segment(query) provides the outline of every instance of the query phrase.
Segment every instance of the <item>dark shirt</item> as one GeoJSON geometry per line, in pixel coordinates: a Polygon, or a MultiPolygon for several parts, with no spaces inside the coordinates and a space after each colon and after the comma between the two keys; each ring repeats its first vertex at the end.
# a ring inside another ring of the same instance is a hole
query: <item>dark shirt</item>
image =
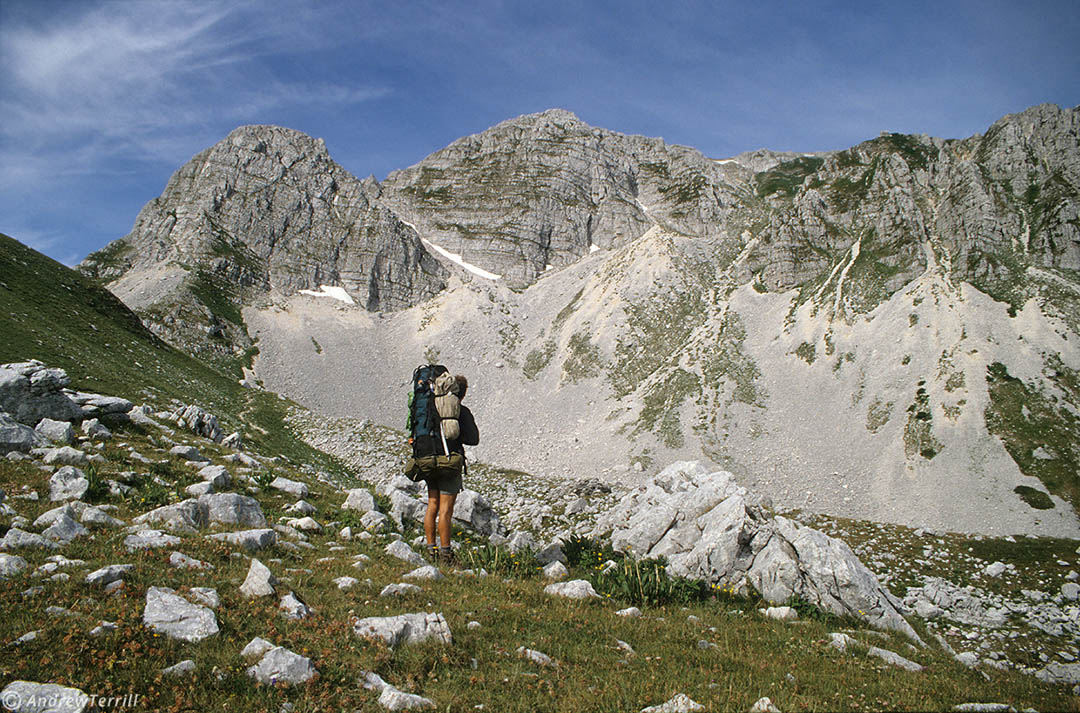
{"type": "Polygon", "coordinates": [[[457,452],[464,455],[464,445],[474,446],[479,444],[479,434],[477,426],[471,411],[465,406],[461,404],[459,416],[460,438],[448,441],[447,445],[450,451],[457,452]]]}

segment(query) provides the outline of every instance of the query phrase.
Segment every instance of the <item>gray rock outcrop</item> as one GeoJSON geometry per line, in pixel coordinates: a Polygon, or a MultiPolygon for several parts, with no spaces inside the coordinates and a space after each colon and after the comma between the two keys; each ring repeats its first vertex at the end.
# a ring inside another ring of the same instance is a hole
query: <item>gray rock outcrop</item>
{"type": "Polygon", "coordinates": [[[372,638],[384,641],[391,648],[407,644],[414,644],[429,640],[433,640],[446,644],[452,644],[452,636],[448,625],[444,617],[437,613],[412,613],[388,617],[370,617],[357,620],[353,625],[355,635],[362,638],[372,638]]]}
{"type": "Polygon", "coordinates": [[[187,642],[197,642],[220,632],[213,610],[204,606],[192,603],[180,596],[172,589],[152,586],[147,590],[143,615],[143,622],[148,628],[172,638],[187,642]]]}
{"type": "Polygon", "coordinates": [[[91,697],[79,689],[52,683],[45,684],[20,680],[10,683],[0,693],[4,709],[18,713],[82,713],[92,701],[91,697]]]}
{"type": "Polygon", "coordinates": [[[730,472],[708,472],[700,463],[682,462],[673,464],[621,500],[617,507],[597,520],[597,534],[609,534],[614,548],[639,557],[666,557],[671,574],[705,580],[747,595],[753,589],[769,602],[784,603],[796,596],[834,614],[856,617],[880,628],[899,631],[918,641],[919,637],[901,615],[901,605],[843,542],[783,517],[769,515],[757,498],[736,483],[730,472]]]}
{"type": "Polygon", "coordinates": [[[310,659],[283,647],[277,646],[265,652],[258,663],[247,670],[248,675],[260,682],[268,685],[281,684],[298,685],[306,682],[317,675],[317,671],[310,659]]]}

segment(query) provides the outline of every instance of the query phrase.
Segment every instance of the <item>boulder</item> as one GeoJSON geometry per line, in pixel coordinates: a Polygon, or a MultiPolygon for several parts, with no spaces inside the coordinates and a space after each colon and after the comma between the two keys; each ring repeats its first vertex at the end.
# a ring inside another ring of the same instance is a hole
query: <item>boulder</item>
{"type": "Polygon", "coordinates": [[[93,418],[82,421],[81,429],[83,434],[93,440],[106,440],[112,438],[112,433],[108,428],[101,424],[97,418],[93,418]]]}
{"type": "Polygon", "coordinates": [[[205,504],[195,499],[188,499],[175,504],[159,507],[133,519],[133,523],[140,525],[156,525],[173,532],[188,533],[195,533],[209,525],[208,510],[205,504]]]}
{"type": "Polygon", "coordinates": [[[231,476],[225,466],[219,465],[207,465],[198,471],[197,475],[204,481],[209,482],[213,486],[215,490],[221,490],[230,486],[232,481],[231,476]]]}
{"type": "Polygon", "coordinates": [[[172,567],[180,569],[214,569],[213,565],[188,556],[180,552],[174,551],[169,558],[169,563],[172,567]]]}
{"type": "Polygon", "coordinates": [[[247,669],[247,674],[260,682],[269,685],[283,684],[296,685],[304,683],[316,676],[317,671],[309,658],[297,654],[283,647],[276,646],[263,654],[258,664],[247,669]]]}
{"type": "Polygon", "coordinates": [[[161,673],[167,677],[178,677],[188,675],[195,671],[196,665],[192,659],[186,659],[174,665],[161,670],[161,673]]]}
{"type": "Polygon", "coordinates": [[[47,465],[66,465],[80,467],[85,467],[89,465],[90,461],[88,456],[81,450],[67,446],[45,449],[42,455],[42,461],[47,465]]]}
{"type": "Polygon", "coordinates": [[[80,516],[80,520],[83,524],[111,528],[119,528],[126,525],[123,521],[112,517],[102,508],[90,506],[85,508],[80,516]]]}
{"type": "Polygon", "coordinates": [[[382,640],[391,648],[406,644],[414,644],[429,640],[435,640],[445,644],[452,644],[452,635],[444,617],[436,613],[413,613],[387,617],[371,617],[358,620],[353,625],[354,633],[360,638],[372,638],[382,640]]]}
{"type": "Polygon", "coordinates": [[[27,564],[26,560],[19,556],[0,553],[0,581],[8,579],[18,575],[27,568],[27,564]]]}
{"type": "Polygon", "coordinates": [[[61,544],[66,544],[79,537],[84,536],[89,534],[89,530],[65,512],[65,513],[46,529],[42,533],[43,536],[61,544]]]}
{"type": "Polygon", "coordinates": [[[142,549],[150,549],[173,546],[180,543],[181,539],[173,535],[168,535],[158,530],[148,529],[140,530],[126,537],[124,541],[125,547],[130,551],[142,549]]]}
{"type": "Polygon", "coordinates": [[[387,683],[383,679],[373,672],[364,672],[361,678],[363,687],[370,690],[376,690],[379,694],[378,704],[391,711],[435,708],[436,704],[429,699],[413,694],[406,693],[387,683]]]}
{"type": "Polygon", "coordinates": [[[180,596],[172,589],[161,587],[151,587],[147,590],[143,618],[143,622],[148,628],[172,638],[188,642],[197,642],[220,632],[213,611],[206,607],[192,603],[180,596]]]}
{"type": "Polygon", "coordinates": [[[304,498],[308,496],[309,492],[307,485],[305,483],[278,476],[269,485],[269,487],[286,493],[299,498],[304,498]]]}
{"type": "Polygon", "coordinates": [[[190,405],[169,414],[168,418],[173,421],[181,428],[187,429],[194,433],[219,443],[223,440],[224,434],[218,423],[216,417],[197,406],[190,405]]]}
{"type": "Polygon", "coordinates": [[[45,684],[18,680],[11,683],[0,692],[0,698],[4,710],[16,713],[81,713],[86,710],[92,699],[81,690],[52,683],[45,684]]]}
{"type": "Polygon", "coordinates": [[[613,547],[637,557],[666,557],[671,575],[705,580],[747,596],[753,588],[768,602],[781,603],[797,597],[834,614],[858,618],[878,628],[898,631],[921,643],[918,636],[901,614],[901,605],[851,551],[846,543],[783,517],[768,515],[761,499],[739,486],[730,472],[710,472],[697,462],[679,462],[670,466],[619,501],[617,506],[599,518],[594,535],[610,534],[613,547]]]}
{"type": "Polygon", "coordinates": [[[411,564],[422,565],[426,562],[424,559],[404,542],[400,540],[396,540],[385,547],[385,552],[390,555],[411,564]]]}
{"type": "Polygon", "coordinates": [[[247,644],[241,652],[240,656],[247,659],[260,658],[267,652],[276,646],[267,640],[260,637],[255,637],[252,641],[247,644]]]}
{"type": "Polygon", "coordinates": [[[73,499],[77,500],[82,498],[89,489],[90,483],[83,472],[71,465],[67,465],[56,471],[49,479],[50,493],[50,500],[54,502],[73,499]]]}
{"type": "Polygon", "coordinates": [[[40,437],[34,429],[13,419],[5,412],[0,411],[0,454],[12,452],[28,452],[40,443],[40,437]]]}
{"type": "Polygon", "coordinates": [[[577,579],[566,582],[559,582],[548,585],[543,589],[546,594],[573,599],[579,599],[598,598],[599,596],[595,591],[591,583],[586,580],[577,579]]]}
{"type": "Polygon", "coordinates": [[[70,422],[66,421],[60,421],[47,418],[43,418],[34,428],[34,432],[44,440],[53,443],[62,443],[68,445],[72,445],[75,441],[75,432],[70,422]]]}
{"type": "Polygon", "coordinates": [[[31,533],[24,531],[17,527],[11,527],[2,539],[0,537],[0,550],[31,549],[55,549],[59,547],[57,543],[35,533],[31,533]]]}
{"type": "Polygon", "coordinates": [[[365,513],[360,520],[360,525],[367,531],[377,533],[384,532],[390,528],[390,518],[384,514],[377,511],[373,510],[365,513]]]}
{"type": "Polygon", "coordinates": [[[477,532],[489,536],[495,534],[504,534],[505,530],[500,521],[489,500],[484,496],[476,491],[464,488],[459,494],[455,502],[453,517],[454,521],[477,532]]]}
{"type": "Polygon", "coordinates": [[[276,544],[277,539],[275,531],[271,529],[253,529],[241,531],[221,533],[207,536],[211,539],[225,542],[249,551],[255,551],[267,548],[276,544]]]}
{"type": "Polygon", "coordinates": [[[640,713],[691,713],[705,710],[703,706],[690,698],[684,694],[679,693],[664,703],[642,709],[640,713]]]}
{"type": "Polygon", "coordinates": [[[301,620],[310,616],[311,611],[307,605],[297,597],[294,593],[290,591],[279,600],[279,609],[285,618],[295,620],[301,620]]]}
{"type": "Polygon", "coordinates": [[[370,491],[364,488],[351,489],[347,491],[347,497],[341,508],[347,510],[355,510],[364,513],[378,510],[374,497],[370,491]]]}
{"type": "Polygon", "coordinates": [[[216,493],[200,496],[198,502],[207,508],[207,520],[212,524],[232,525],[246,527],[262,528],[266,526],[267,522],[259,502],[253,498],[233,493],[216,493]]]}
{"type": "Polygon", "coordinates": [[[917,672],[923,670],[922,666],[905,658],[894,652],[870,645],[867,651],[867,654],[881,659],[891,664],[910,671],[917,672]]]}
{"type": "Polygon", "coordinates": [[[527,648],[522,646],[517,649],[516,653],[520,656],[540,666],[558,668],[558,664],[549,656],[537,650],[527,648]]]}
{"type": "Polygon", "coordinates": [[[105,586],[121,579],[134,568],[134,565],[128,564],[120,565],[108,565],[88,574],[85,579],[86,584],[93,586],[105,586]]]}
{"type": "Polygon", "coordinates": [[[405,579],[435,581],[444,579],[444,575],[440,572],[438,568],[432,565],[425,565],[411,571],[402,576],[405,579]]]}
{"type": "Polygon", "coordinates": [[[188,462],[209,462],[209,459],[201,454],[198,449],[193,446],[187,445],[178,445],[170,448],[169,455],[180,458],[188,462]]]}
{"type": "Polygon", "coordinates": [[[48,369],[38,361],[18,364],[8,364],[0,366],[0,410],[9,414],[12,419],[31,427],[44,418],[60,421],[76,421],[82,417],[81,409],[60,390],[70,382],[67,376],[61,369],[48,369]]]}
{"type": "Polygon", "coordinates": [[[418,593],[423,590],[418,586],[410,583],[393,583],[385,586],[380,592],[379,597],[392,597],[415,593],[418,593]]]}

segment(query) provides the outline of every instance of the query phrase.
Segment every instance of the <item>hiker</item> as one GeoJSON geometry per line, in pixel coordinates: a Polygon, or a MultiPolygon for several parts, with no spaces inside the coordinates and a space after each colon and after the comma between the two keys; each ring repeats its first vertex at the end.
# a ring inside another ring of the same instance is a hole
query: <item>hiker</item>
{"type": "MultiPolygon", "coordinates": [[[[445,428],[447,455],[454,453],[461,454],[462,468],[451,473],[427,480],[428,494],[428,504],[424,522],[428,554],[429,558],[444,564],[453,564],[453,553],[451,542],[453,511],[457,495],[463,488],[463,472],[468,472],[464,460],[464,445],[476,446],[479,441],[479,433],[471,411],[463,405],[459,405],[459,412],[452,429],[445,428]],[[436,534],[440,545],[436,548],[436,534]]],[[[456,375],[451,390],[455,391],[459,403],[465,396],[468,384],[466,376],[456,375]]]]}

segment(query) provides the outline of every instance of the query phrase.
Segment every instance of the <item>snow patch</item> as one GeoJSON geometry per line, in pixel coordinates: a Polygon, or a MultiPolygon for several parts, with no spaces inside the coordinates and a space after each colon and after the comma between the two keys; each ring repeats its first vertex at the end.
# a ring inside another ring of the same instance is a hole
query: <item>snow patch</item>
{"type": "Polygon", "coordinates": [[[464,261],[461,255],[452,253],[424,238],[421,238],[422,242],[442,256],[478,276],[490,280],[495,281],[499,280],[503,276],[486,271],[479,267],[464,261]]]}
{"type": "Polygon", "coordinates": [[[302,294],[317,297],[327,297],[341,301],[351,305],[357,304],[355,302],[342,287],[326,285],[321,285],[319,291],[309,290],[305,289],[298,291],[302,294]]]}

